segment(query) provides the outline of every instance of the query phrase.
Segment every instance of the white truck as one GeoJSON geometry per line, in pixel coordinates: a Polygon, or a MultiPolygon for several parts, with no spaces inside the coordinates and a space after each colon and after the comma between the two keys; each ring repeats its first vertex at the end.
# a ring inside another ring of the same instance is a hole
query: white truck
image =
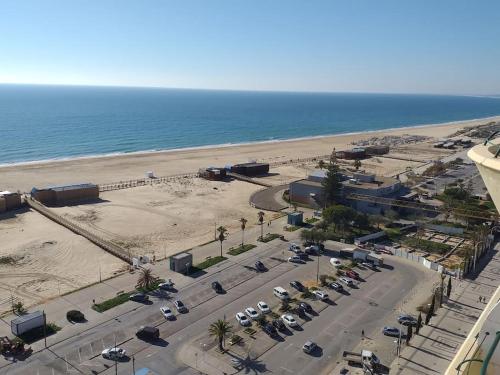
{"type": "Polygon", "coordinates": [[[16,336],[21,335],[33,329],[43,327],[45,323],[45,317],[43,311],[37,311],[32,313],[21,316],[11,321],[11,332],[16,336]]]}
{"type": "Polygon", "coordinates": [[[360,261],[367,261],[372,263],[377,266],[382,266],[383,264],[383,257],[368,250],[358,248],[353,251],[353,260],[360,261]]]}
{"type": "Polygon", "coordinates": [[[361,353],[357,352],[353,352],[345,351],[343,352],[343,356],[344,360],[348,362],[349,365],[359,366],[372,371],[376,371],[380,370],[382,366],[377,356],[372,352],[368,350],[362,350],[361,353]]]}

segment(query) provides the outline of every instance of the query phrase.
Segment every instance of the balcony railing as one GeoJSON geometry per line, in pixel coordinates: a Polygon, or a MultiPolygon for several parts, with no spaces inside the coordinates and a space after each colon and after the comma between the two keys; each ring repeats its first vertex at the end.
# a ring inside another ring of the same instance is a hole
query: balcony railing
{"type": "Polygon", "coordinates": [[[488,147],[488,151],[492,154],[493,154],[496,159],[500,154],[500,144],[495,144],[495,143],[491,141],[494,140],[500,132],[500,131],[495,131],[486,139],[483,145],[485,146],[490,145],[490,147],[488,147]]]}

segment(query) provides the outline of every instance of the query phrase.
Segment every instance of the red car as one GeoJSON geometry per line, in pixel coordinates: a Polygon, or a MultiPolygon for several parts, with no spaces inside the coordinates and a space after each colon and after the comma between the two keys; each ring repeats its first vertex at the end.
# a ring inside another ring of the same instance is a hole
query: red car
{"type": "Polygon", "coordinates": [[[346,277],[347,276],[353,279],[359,279],[359,273],[356,272],[352,270],[348,270],[346,273],[346,277]]]}

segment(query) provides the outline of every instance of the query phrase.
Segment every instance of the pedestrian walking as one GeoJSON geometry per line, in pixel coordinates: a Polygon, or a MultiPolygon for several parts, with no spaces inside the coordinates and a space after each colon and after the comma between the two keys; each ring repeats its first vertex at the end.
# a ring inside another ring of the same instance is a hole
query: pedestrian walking
{"type": "Polygon", "coordinates": [[[479,296],[479,302],[482,302],[481,299],[483,297],[479,296]]]}
{"type": "Polygon", "coordinates": [[[366,337],[365,336],[365,333],[363,329],[361,332],[362,338],[366,337]]]}

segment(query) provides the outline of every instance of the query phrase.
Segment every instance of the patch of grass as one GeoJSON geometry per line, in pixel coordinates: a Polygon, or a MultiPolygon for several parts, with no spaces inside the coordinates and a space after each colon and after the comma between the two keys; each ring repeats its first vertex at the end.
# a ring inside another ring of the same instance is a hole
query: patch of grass
{"type": "Polygon", "coordinates": [[[240,343],[243,339],[242,337],[236,334],[233,334],[229,340],[229,344],[232,345],[234,345],[240,343]]]}
{"type": "Polygon", "coordinates": [[[99,303],[93,305],[92,308],[93,309],[98,312],[103,312],[117,306],[122,304],[128,301],[130,296],[133,293],[129,292],[128,293],[124,293],[117,295],[117,296],[99,303]]]}
{"type": "Polygon", "coordinates": [[[319,221],[321,219],[315,218],[317,217],[313,217],[311,218],[306,218],[304,221],[309,224],[313,224],[319,221]]]}
{"type": "Polygon", "coordinates": [[[439,243],[423,239],[413,238],[404,238],[403,243],[407,246],[425,251],[427,252],[440,254],[444,254],[451,250],[453,247],[447,244],[439,243]]]}
{"type": "Polygon", "coordinates": [[[296,230],[300,229],[300,227],[292,225],[293,226],[289,226],[285,227],[285,231],[290,232],[296,231],[296,230]]]}
{"type": "Polygon", "coordinates": [[[257,331],[254,329],[249,327],[244,330],[242,331],[245,333],[251,336],[255,334],[257,331]]]}
{"type": "Polygon", "coordinates": [[[215,256],[217,257],[212,257],[208,259],[203,262],[191,267],[191,273],[194,273],[201,270],[205,269],[221,262],[228,259],[227,257],[222,256],[215,256]]]}
{"type": "Polygon", "coordinates": [[[39,327],[31,330],[19,336],[19,338],[25,343],[30,344],[43,338],[45,333],[48,337],[62,329],[54,323],[50,322],[45,325],[47,326],[44,333],[44,327],[39,327]]]}
{"type": "Polygon", "coordinates": [[[227,253],[233,256],[235,256],[250,250],[256,247],[256,245],[252,244],[244,244],[242,247],[242,245],[232,248],[231,247],[227,253]]]}
{"type": "Polygon", "coordinates": [[[147,288],[137,288],[137,290],[138,292],[147,293],[155,290],[158,289],[160,283],[164,282],[164,280],[163,279],[159,279],[154,282],[147,288]]]}
{"type": "Polygon", "coordinates": [[[275,239],[280,237],[280,235],[275,233],[270,233],[266,235],[262,238],[259,238],[258,241],[266,243],[271,241],[275,239]]]}

